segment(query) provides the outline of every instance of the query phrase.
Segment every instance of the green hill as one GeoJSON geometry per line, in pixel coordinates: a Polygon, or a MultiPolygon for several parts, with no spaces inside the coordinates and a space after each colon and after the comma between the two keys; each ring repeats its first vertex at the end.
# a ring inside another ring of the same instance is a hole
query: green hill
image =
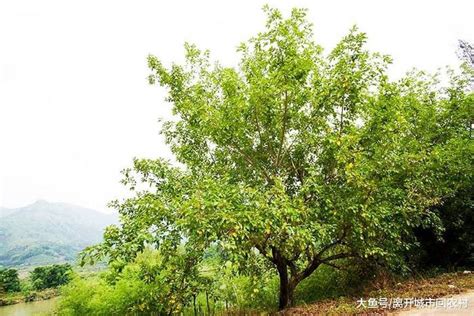
{"type": "Polygon", "coordinates": [[[44,201],[38,201],[31,205],[16,209],[0,209],[0,266],[24,266],[41,265],[76,260],[78,252],[87,246],[101,241],[104,226],[117,222],[117,216],[98,212],[90,209],[62,203],[51,203],[44,201]]]}

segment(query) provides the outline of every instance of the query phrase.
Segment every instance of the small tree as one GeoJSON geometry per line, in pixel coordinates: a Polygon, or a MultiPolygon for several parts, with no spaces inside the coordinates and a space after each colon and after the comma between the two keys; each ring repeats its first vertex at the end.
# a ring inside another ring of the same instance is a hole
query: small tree
{"type": "MultiPolygon", "coordinates": [[[[439,93],[433,78],[418,73],[410,75],[398,82],[390,82],[384,72],[391,58],[367,51],[364,47],[366,36],[354,27],[328,55],[313,40],[312,27],[305,19],[305,10],[294,9],[290,18],[284,19],[279,11],[267,7],[266,30],[237,48],[242,57],[237,69],[210,62],[208,53],[186,43],[186,64],[164,67],[157,57],[150,56],[148,62],[152,72],[150,82],[166,87],[176,120],[164,123],[163,134],[181,166],[174,166],[163,160],[135,159],[134,168],[124,171],[124,183],[136,192],[136,197],[112,204],[122,215],[121,227],[113,226],[106,230],[104,243],[85,252],[92,256],[108,256],[112,263],[130,261],[147,246],[157,247],[167,260],[181,247],[198,259],[209,246],[218,244],[231,260],[246,268],[253,257],[260,257],[278,273],[280,282],[279,309],[294,305],[294,292],[297,285],[322,265],[336,266],[341,259],[377,257],[389,263],[402,263],[398,254],[410,246],[412,228],[436,217],[427,209],[456,188],[456,177],[465,177],[466,159],[453,164],[443,164],[453,157],[441,155],[452,136],[440,137],[437,117],[444,115],[450,106],[463,104],[464,92],[459,80],[448,93],[439,93]]],[[[461,140],[451,143],[451,152],[459,157],[473,151],[461,140]]],[[[459,136],[466,132],[454,120],[446,129],[459,136]]]]}
{"type": "Polygon", "coordinates": [[[4,291],[5,292],[16,292],[20,291],[20,282],[17,269],[8,268],[10,269],[4,269],[0,268],[0,292],[4,291]]]}

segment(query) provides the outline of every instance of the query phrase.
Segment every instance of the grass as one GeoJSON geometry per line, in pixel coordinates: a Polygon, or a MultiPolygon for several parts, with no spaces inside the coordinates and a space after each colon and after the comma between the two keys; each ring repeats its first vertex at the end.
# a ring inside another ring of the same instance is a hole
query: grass
{"type": "Polygon", "coordinates": [[[336,299],[323,300],[316,303],[291,308],[279,313],[281,315],[385,315],[390,309],[359,307],[357,301],[361,298],[367,299],[372,298],[437,298],[449,295],[457,294],[474,289],[474,274],[463,274],[461,271],[456,273],[448,273],[433,277],[428,278],[418,277],[398,282],[392,279],[382,278],[371,284],[363,291],[359,297],[343,297],[336,299]]]}

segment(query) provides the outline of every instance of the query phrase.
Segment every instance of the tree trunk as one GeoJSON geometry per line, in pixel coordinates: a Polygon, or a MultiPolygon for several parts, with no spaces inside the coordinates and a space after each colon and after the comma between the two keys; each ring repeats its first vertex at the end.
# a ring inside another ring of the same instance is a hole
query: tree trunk
{"type": "Polygon", "coordinates": [[[209,303],[209,298],[208,293],[206,290],[205,297],[206,295],[206,299],[207,311],[208,315],[211,315],[211,311],[209,303]]]}
{"type": "Polygon", "coordinates": [[[197,316],[198,314],[197,308],[196,305],[196,296],[194,293],[193,298],[193,304],[194,316],[197,316]]]}
{"type": "Polygon", "coordinates": [[[289,307],[293,306],[294,302],[294,290],[296,285],[291,282],[290,281],[286,265],[278,265],[277,268],[279,275],[280,281],[279,304],[279,311],[289,307]]]}

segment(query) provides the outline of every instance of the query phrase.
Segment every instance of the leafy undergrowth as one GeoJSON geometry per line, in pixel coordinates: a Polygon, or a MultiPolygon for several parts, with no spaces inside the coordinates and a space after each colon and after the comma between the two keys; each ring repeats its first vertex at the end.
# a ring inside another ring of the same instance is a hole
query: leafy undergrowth
{"type": "Polygon", "coordinates": [[[388,300],[398,298],[438,298],[444,296],[458,294],[474,288],[474,274],[463,274],[461,271],[456,273],[449,273],[430,278],[419,278],[407,280],[399,283],[392,281],[384,281],[378,284],[373,284],[369,287],[358,297],[342,297],[338,299],[327,300],[323,300],[313,304],[291,308],[277,314],[280,315],[384,315],[393,310],[386,308],[378,308],[358,307],[358,300],[362,299],[367,300],[370,298],[387,298],[388,300]]]}

